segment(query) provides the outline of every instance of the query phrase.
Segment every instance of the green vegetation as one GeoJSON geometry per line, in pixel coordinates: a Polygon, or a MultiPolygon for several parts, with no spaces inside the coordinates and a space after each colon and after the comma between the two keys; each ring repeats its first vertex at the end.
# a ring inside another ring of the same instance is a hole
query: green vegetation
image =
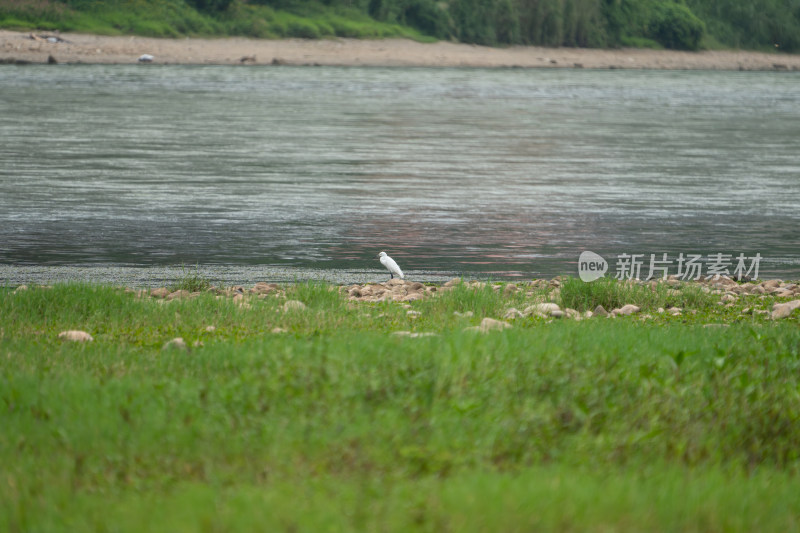
{"type": "Polygon", "coordinates": [[[187,272],[184,267],[182,277],[174,284],[169,288],[170,292],[181,290],[185,290],[191,292],[207,291],[212,285],[210,280],[202,274],[200,272],[198,264],[193,272],[187,272]]]}
{"type": "Polygon", "coordinates": [[[115,288],[71,284],[0,293],[0,530],[5,531],[572,531],[790,531],[798,528],[800,477],[800,313],[776,322],[744,308],[769,309],[776,298],[746,295],[729,307],[718,305],[719,296],[687,286],[666,289],[563,281],[558,302],[584,308],[632,297],[647,310],[668,300],[697,303],[697,313],[573,321],[530,317],[514,320],[512,329],[485,334],[462,331],[487,317],[500,318],[509,306],[522,307],[555,295],[546,285],[517,290],[463,284],[410,303],[353,302],[336,287],[317,283],[298,284],[261,296],[211,290],[190,298],[166,301],[115,288]],[[57,333],[76,328],[92,333],[94,342],[62,342],[57,333]],[[420,339],[390,334],[400,330],[437,333],[420,339]],[[179,335],[190,347],[164,349],[165,342],[179,335]],[[301,300],[307,308],[283,310],[285,300],[301,300]],[[730,327],[704,329],[703,324],[720,322],[730,327]]]}
{"type": "Polygon", "coordinates": [[[158,37],[203,36],[244,36],[256,38],[306,38],[341,37],[364,38],[407,37],[421,40],[430,39],[411,27],[375,20],[359,10],[342,6],[326,6],[313,2],[298,2],[284,9],[255,3],[223,0],[111,0],[102,1],[84,0],[38,0],[32,1],[0,0],[0,27],[9,28],[55,30],[113,35],[130,34],[158,37]]]}
{"type": "Polygon", "coordinates": [[[585,283],[576,278],[569,278],[561,285],[560,293],[562,306],[582,311],[592,311],[599,305],[608,310],[621,307],[628,303],[634,302],[645,311],[655,311],[659,308],[675,307],[706,311],[712,310],[719,300],[715,296],[705,292],[698,285],[686,285],[680,290],[671,290],[668,285],[660,283],[651,286],[634,283],[620,283],[611,278],[602,278],[591,283],[585,283]]]}
{"type": "Polygon", "coordinates": [[[90,32],[108,34],[132,33],[158,37],[236,35],[264,38],[298,37],[303,38],[343,37],[374,38],[400,36],[422,39],[454,39],[462,42],[492,45],[527,44],[553,46],[612,47],[624,45],[696,50],[702,47],[735,47],[800,52],[800,0],[585,0],[385,0],[0,0],[0,27],[90,32]]]}

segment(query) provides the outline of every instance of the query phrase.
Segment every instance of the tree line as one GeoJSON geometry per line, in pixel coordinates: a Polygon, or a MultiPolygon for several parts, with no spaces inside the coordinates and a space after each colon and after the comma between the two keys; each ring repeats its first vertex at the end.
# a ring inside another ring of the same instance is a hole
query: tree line
{"type": "MultiPolygon", "coordinates": [[[[800,0],[136,0],[132,3],[153,2],[174,2],[186,4],[201,14],[215,18],[224,18],[227,13],[249,6],[263,6],[275,11],[313,18],[321,13],[335,12],[345,17],[357,15],[379,22],[407,26],[431,37],[492,46],[529,45],[584,47],[611,47],[628,46],[696,50],[703,47],[728,47],[754,49],[776,48],[788,52],[800,52],[800,0]]],[[[59,0],[68,6],[78,9],[90,9],[102,4],[131,2],[131,0],[59,0]]],[[[308,36],[316,36],[312,23],[308,28],[308,36]]]]}

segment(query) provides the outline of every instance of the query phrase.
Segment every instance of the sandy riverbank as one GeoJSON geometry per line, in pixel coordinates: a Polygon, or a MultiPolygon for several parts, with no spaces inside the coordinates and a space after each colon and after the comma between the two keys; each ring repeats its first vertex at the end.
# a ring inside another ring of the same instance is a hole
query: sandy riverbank
{"type": "Polygon", "coordinates": [[[370,40],[339,39],[325,40],[260,40],[241,38],[199,39],[161,39],[127,36],[111,36],[18,32],[0,30],[0,62],[11,63],[28,62],[45,64],[50,56],[60,63],[134,64],[142,54],[152,54],[156,64],[228,64],[265,65],[274,64],[307,65],[367,66],[577,68],[756,70],[781,70],[800,71],[800,55],[773,54],[739,51],[721,51],[687,52],[634,49],[601,50],[593,49],[526,47],[494,48],[444,42],[425,44],[405,39],[370,40]]]}

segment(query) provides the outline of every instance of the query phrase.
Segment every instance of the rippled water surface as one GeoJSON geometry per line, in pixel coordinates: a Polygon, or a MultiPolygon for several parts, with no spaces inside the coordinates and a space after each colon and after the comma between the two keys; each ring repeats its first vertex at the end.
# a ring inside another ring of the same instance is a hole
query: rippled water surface
{"type": "Polygon", "coordinates": [[[0,67],[0,262],[9,265],[264,265],[283,269],[357,271],[381,268],[374,255],[384,249],[409,271],[425,274],[460,273],[495,277],[575,274],[577,256],[587,248],[612,259],[622,253],[762,254],[761,274],[800,278],[800,75],[794,73],[282,67],[77,66],[0,67]]]}

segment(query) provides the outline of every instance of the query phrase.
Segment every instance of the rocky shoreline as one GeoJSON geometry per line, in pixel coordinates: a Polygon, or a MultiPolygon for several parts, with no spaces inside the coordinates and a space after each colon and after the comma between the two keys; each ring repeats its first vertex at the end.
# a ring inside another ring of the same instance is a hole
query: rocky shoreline
{"type": "Polygon", "coordinates": [[[305,40],[301,39],[267,40],[241,38],[183,39],[161,39],[132,36],[109,36],[0,30],[0,63],[13,64],[81,63],[86,64],[135,64],[139,62],[149,64],[216,65],[281,65],[415,67],[531,68],[654,69],[689,70],[800,71],[800,55],[732,50],[687,52],[669,50],[552,48],[521,46],[495,48],[447,42],[421,43],[405,39],[366,40],[350,39],[305,40]]]}
{"type": "MultiPolygon", "coordinates": [[[[559,305],[562,282],[565,278],[558,277],[550,280],[540,279],[516,283],[492,283],[454,278],[442,284],[428,284],[395,278],[381,283],[331,285],[331,290],[338,290],[352,303],[374,304],[384,302],[394,302],[406,307],[410,316],[415,312],[411,303],[436,296],[458,288],[475,291],[490,288],[508,299],[523,294],[528,305],[521,309],[507,306],[501,318],[486,317],[476,329],[483,331],[511,327],[514,320],[530,318],[582,320],[592,318],[612,318],[635,315],[644,320],[655,317],[651,314],[642,313],[642,307],[634,301],[613,309],[606,309],[601,306],[583,312],[559,305]]],[[[766,319],[777,320],[800,315],[800,284],[776,279],[742,283],[724,276],[685,282],[672,276],[666,280],[650,281],[626,280],[624,284],[645,286],[656,292],[664,283],[668,295],[679,295],[681,289],[693,286],[717,299],[716,303],[721,311],[739,306],[738,318],[763,315],[766,319]]],[[[287,298],[287,288],[291,286],[274,283],[260,282],[250,287],[238,285],[223,288],[212,286],[204,291],[172,290],[166,287],[151,289],[124,288],[125,292],[134,294],[138,297],[152,299],[166,305],[174,301],[198,297],[205,292],[212,293],[219,299],[230,299],[243,308],[251,308],[254,299],[276,298],[285,301],[281,307],[284,312],[303,311],[306,307],[303,302],[287,298]]],[[[658,315],[677,317],[687,314],[696,314],[697,310],[668,306],[653,311],[658,315]]],[[[28,290],[28,285],[20,285],[14,292],[28,290]]]]}

